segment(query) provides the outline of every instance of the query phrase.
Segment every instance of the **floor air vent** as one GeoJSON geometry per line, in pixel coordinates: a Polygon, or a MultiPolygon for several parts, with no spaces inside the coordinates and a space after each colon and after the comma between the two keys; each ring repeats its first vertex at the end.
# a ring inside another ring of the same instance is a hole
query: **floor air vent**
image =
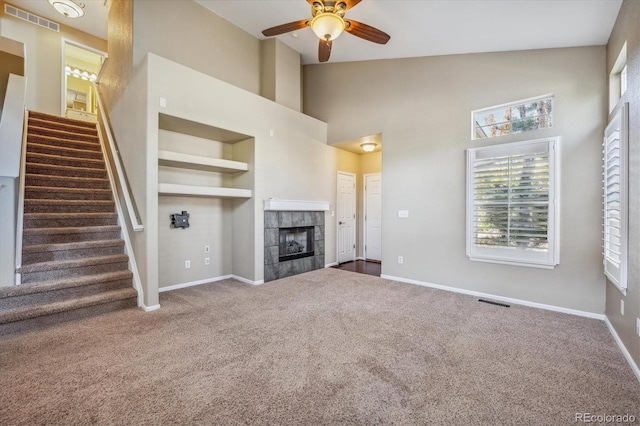
{"type": "Polygon", "coordinates": [[[31,23],[51,30],[59,33],[59,24],[41,17],[9,5],[5,4],[4,12],[9,15],[13,16],[31,23]]]}
{"type": "Polygon", "coordinates": [[[482,299],[477,300],[480,302],[481,302],[498,306],[505,307],[510,307],[510,305],[498,302],[482,299]]]}

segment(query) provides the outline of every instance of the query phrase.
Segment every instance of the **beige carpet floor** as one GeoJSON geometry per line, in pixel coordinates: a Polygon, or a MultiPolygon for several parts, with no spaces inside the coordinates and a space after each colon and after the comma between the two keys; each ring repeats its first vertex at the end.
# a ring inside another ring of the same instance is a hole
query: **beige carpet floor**
{"type": "Polygon", "coordinates": [[[254,287],[231,280],[161,294],[162,309],[152,313],[131,309],[35,332],[0,338],[0,425],[73,424],[193,424],[220,425],[253,424],[308,425],[330,424],[465,425],[534,424],[538,425],[573,424],[576,413],[640,415],[640,386],[602,321],[517,306],[505,308],[477,302],[476,298],[334,269],[324,269],[254,287]]]}

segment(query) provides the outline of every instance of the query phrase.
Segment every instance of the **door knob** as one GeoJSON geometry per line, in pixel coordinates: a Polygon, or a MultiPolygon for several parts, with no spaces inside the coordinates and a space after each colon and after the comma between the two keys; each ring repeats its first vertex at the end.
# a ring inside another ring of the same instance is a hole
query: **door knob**
{"type": "Polygon", "coordinates": [[[339,225],[342,225],[346,222],[339,221],[339,225]]]}

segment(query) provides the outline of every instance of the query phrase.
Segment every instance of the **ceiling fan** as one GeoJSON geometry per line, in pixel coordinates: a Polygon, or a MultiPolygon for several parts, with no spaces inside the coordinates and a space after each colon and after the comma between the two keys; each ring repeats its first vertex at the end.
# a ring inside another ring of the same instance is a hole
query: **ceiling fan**
{"type": "Polygon", "coordinates": [[[360,22],[344,18],[345,13],[350,9],[358,4],[362,0],[307,0],[312,9],[312,18],[279,25],[262,31],[264,36],[270,37],[305,28],[310,27],[320,40],[319,44],[318,57],[320,62],[328,62],[330,55],[333,41],[344,31],[361,38],[379,44],[385,44],[390,40],[390,36],[381,30],[360,22]]]}

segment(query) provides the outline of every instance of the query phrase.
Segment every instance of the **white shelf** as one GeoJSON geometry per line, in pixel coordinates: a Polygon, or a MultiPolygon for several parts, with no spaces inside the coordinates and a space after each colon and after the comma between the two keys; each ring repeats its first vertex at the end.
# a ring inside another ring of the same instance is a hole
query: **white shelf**
{"type": "Polygon", "coordinates": [[[182,195],[207,197],[226,198],[252,198],[252,191],[248,189],[243,189],[219,187],[196,186],[190,185],[185,185],[166,183],[159,183],[158,188],[158,193],[161,195],[182,195]]]}
{"type": "Polygon", "coordinates": [[[187,154],[163,150],[158,150],[158,161],[159,165],[180,168],[200,170],[223,173],[235,173],[248,171],[248,164],[243,162],[187,154]]]}

